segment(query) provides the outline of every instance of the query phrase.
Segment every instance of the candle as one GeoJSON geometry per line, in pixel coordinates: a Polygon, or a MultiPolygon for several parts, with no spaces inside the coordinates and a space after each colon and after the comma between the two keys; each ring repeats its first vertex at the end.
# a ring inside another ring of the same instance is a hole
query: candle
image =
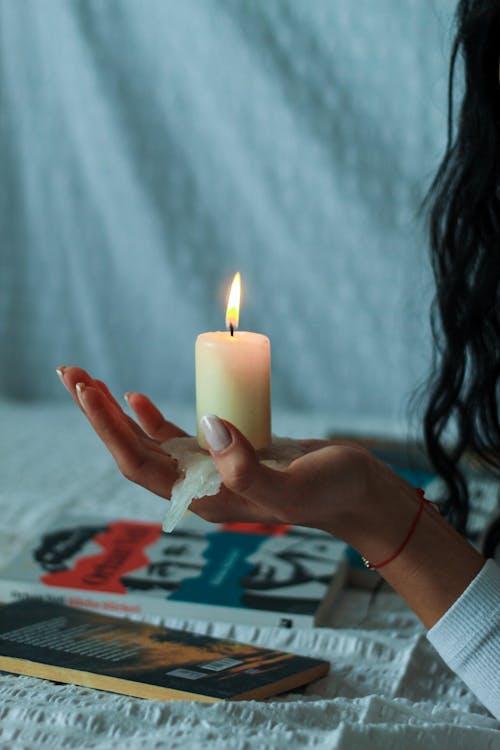
{"type": "Polygon", "coordinates": [[[208,449],[200,424],[201,416],[213,414],[234,424],[252,444],[256,450],[266,449],[271,443],[270,377],[270,342],[267,336],[252,332],[238,331],[240,292],[240,276],[238,272],[234,277],[229,296],[226,314],[227,331],[205,332],[197,337],[195,351],[197,426],[197,440],[201,448],[208,449]]]}

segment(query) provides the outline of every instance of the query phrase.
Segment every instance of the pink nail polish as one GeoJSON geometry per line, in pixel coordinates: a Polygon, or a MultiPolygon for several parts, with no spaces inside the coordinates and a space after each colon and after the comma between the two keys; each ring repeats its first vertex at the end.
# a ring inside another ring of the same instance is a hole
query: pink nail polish
{"type": "Polygon", "coordinates": [[[231,435],[221,420],[216,415],[206,415],[201,418],[200,423],[204,436],[211,449],[215,452],[220,452],[228,448],[231,443],[232,439],[231,435]]]}

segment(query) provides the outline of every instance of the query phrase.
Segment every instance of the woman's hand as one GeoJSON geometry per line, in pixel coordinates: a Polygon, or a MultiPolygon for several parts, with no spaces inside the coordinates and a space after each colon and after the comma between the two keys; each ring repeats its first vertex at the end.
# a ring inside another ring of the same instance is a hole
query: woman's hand
{"type": "MultiPolygon", "coordinates": [[[[345,540],[372,561],[383,561],[397,549],[412,523],[420,501],[414,489],[366,450],[355,444],[312,440],[300,442],[305,454],[291,463],[286,470],[277,471],[261,464],[252,446],[234,426],[215,417],[203,418],[204,433],[224,483],[218,495],[193,500],[189,509],[207,520],[217,522],[244,522],[285,523],[313,527],[327,531],[345,540]]],[[[169,498],[172,486],[178,477],[177,463],[161,448],[161,444],[171,438],[185,436],[184,432],[164,418],[157,408],[143,395],[136,393],[128,394],[128,401],[140,424],[127,416],[102,382],[91,378],[82,368],[58,368],[61,379],[110,451],[124,476],[164,498],[169,498]]],[[[425,509],[409,542],[393,561],[379,569],[383,576],[406,600],[428,628],[433,625],[461,594],[483,565],[484,559],[433,510],[425,509]]]]}
{"type": "MultiPolygon", "coordinates": [[[[347,539],[351,528],[368,493],[368,471],[372,458],[368,451],[355,444],[338,443],[316,440],[299,441],[305,454],[291,463],[286,470],[275,470],[263,465],[251,445],[234,425],[214,417],[204,418],[202,425],[223,482],[218,495],[193,500],[189,509],[207,520],[215,522],[236,522],[288,523],[323,529],[347,539]]],[[[113,456],[120,470],[125,477],[164,498],[170,498],[172,486],[178,477],[177,463],[162,449],[161,444],[171,438],[186,436],[185,432],[167,420],[145,395],[137,393],[126,394],[128,403],[138,419],[139,424],[126,414],[102,381],[91,378],[87,372],[77,367],[57,368],[60,378],[113,456]]]]}

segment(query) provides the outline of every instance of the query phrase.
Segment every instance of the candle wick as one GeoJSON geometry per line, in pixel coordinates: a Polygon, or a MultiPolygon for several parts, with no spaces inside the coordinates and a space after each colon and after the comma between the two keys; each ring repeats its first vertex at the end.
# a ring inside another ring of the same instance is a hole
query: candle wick
{"type": "Polygon", "coordinates": [[[230,335],[233,336],[234,336],[234,328],[232,323],[230,323],[230,335]]]}

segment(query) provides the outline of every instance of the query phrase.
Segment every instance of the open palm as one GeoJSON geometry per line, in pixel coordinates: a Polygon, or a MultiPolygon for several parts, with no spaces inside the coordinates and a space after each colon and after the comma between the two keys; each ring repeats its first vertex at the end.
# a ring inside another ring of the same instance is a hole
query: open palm
{"type": "MultiPolygon", "coordinates": [[[[353,443],[312,440],[299,441],[304,454],[283,471],[275,470],[261,464],[253,448],[232,424],[225,422],[233,437],[232,449],[214,456],[223,480],[218,495],[193,500],[189,509],[207,520],[215,522],[234,522],[291,523],[322,528],[330,528],[333,502],[338,510],[352,505],[353,499],[364,490],[364,468],[367,451],[353,443]]],[[[144,394],[127,393],[127,401],[137,418],[137,422],[127,415],[102,381],[93,378],[84,370],[78,367],[57,368],[62,381],[111,453],[124,477],[165,498],[170,499],[172,487],[179,475],[176,461],[162,448],[162,444],[173,438],[186,437],[187,433],[164,418],[161,412],[144,394]]]]}

